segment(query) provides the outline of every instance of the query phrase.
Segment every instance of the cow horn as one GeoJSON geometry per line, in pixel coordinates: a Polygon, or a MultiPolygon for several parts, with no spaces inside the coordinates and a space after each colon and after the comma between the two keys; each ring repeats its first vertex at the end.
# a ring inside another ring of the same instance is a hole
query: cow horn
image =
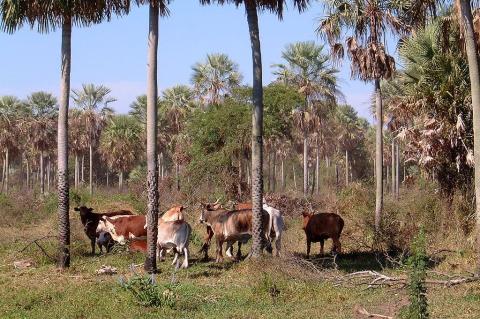
{"type": "Polygon", "coordinates": [[[220,200],[220,198],[219,198],[212,204],[214,205],[218,204],[220,200]]]}

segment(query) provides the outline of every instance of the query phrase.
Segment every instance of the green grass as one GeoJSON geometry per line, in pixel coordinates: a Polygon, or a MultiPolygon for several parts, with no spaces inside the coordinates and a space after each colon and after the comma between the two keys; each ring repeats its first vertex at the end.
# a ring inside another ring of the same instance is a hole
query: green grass
{"type": "MultiPolygon", "coordinates": [[[[128,291],[122,288],[119,282],[120,278],[129,278],[135,274],[142,274],[143,254],[119,250],[113,254],[92,256],[88,255],[90,248],[77,215],[71,212],[72,238],[72,267],[62,273],[34,244],[19,253],[31,240],[56,232],[55,213],[48,198],[42,205],[48,209],[26,226],[22,223],[0,227],[0,318],[221,318],[364,318],[354,311],[359,305],[370,312],[394,316],[408,303],[407,290],[387,288],[368,289],[364,286],[352,287],[335,286],[302,266],[287,259],[267,257],[258,261],[243,261],[235,264],[227,259],[223,264],[199,261],[197,252],[205,230],[196,223],[197,212],[189,211],[188,218],[194,228],[195,236],[191,243],[192,259],[190,268],[176,272],[170,264],[171,258],[159,264],[160,272],[156,278],[161,285],[173,284],[176,298],[175,307],[156,308],[140,306],[128,291]],[[103,265],[117,266],[118,274],[111,276],[99,276],[94,272],[103,265]],[[13,261],[30,258],[36,267],[21,270],[13,268],[13,261]]],[[[431,318],[480,318],[480,282],[448,288],[438,287],[428,289],[428,301],[431,318]]],[[[340,275],[360,270],[373,269],[396,275],[404,274],[402,269],[382,269],[374,254],[359,249],[358,239],[360,235],[351,216],[345,214],[346,226],[342,242],[345,254],[337,258],[338,270],[335,274],[340,275]]],[[[473,270],[474,255],[467,245],[461,246],[454,240],[435,244],[436,249],[440,247],[456,250],[440,260],[435,269],[444,272],[473,270]]],[[[285,249],[300,256],[305,252],[304,235],[301,230],[301,219],[287,219],[287,229],[284,240],[285,249]]],[[[134,206],[126,194],[116,195],[101,194],[89,200],[87,204],[99,210],[134,206]]],[[[39,241],[49,254],[55,255],[55,240],[50,238],[39,241]]],[[[312,249],[314,253],[318,251],[317,243],[312,249]]],[[[248,246],[243,249],[244,255],[249,250],[248,246]]],[[[328,241],[326,252],[332,246],[328,241]]],[[[211,258],[214,252],[213,246],[210,251],[211,258]]]]}

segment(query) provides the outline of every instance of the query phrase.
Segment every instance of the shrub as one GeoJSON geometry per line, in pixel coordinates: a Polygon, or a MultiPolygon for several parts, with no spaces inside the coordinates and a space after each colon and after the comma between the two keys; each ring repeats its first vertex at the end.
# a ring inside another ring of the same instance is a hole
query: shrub
{"type": "Polygon", "coordinates": [[[409,305],[407,310],[403,316],[404,318],[413,319],[425,319],[429,317],[425,283],[427,262],[425,233],[422,226],[413,242],[411,248],[412,254],[408,261],[409,269],[410,267],[409,276],[409,281],[408,285],[410,306],[409,305]]]}
{"type": "Polygon", "coordinates": [[[136,275],[127,280],[121,280],[120,284],[123,289],[131,293],[137,303],[147,307],[165,307],[174,308],[176,303],[176,296],[174,292],[174,285],[157,285],[153,276],[140,276],[136,275]]]}

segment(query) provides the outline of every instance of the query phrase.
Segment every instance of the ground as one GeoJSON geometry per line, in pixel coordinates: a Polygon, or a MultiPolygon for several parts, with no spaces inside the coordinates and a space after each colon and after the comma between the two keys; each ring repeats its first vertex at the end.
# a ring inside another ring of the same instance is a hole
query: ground
{"type": "MultiPolygon", "coordinates": [[[[190,269],[175,272],[169,261],[160,263],[160,273],[156,276],[159,283],[174,283],[176,307],[145,307],[136,303],[131,294],[120,286],[120,280],[142,273],[143,254],[131,253],[119,248],[112,254],[89,256],[89,243],[82,230],[78,215],[71,211],[72,237],[72,267],[65,271],[58,271],[52,261],[34,244],[21,251],[33,239],[56,234],[55,214],[39,213],[46,216],[38,216],[27,225],[15,223],[0,226],[0,318],[205,318],[367,318],[359,313],[359,309],[365,308],[368,312],[397,317],[401,308],[408,303],[407,291],[403,289],[384,287],[369,289],[364,286],[336,286],[333,281],[325,279],[300,262],[305,246],[300,217],[288,217],[284,244],[287,258],[275,258],[267,256],[260,260],[233,262],[228,260],[222,264],[200,261],[198,251],[203,229],[197,222],[198,215],[193,208],[189,208],[188,217],[194,231],[191,249],[193,253],[190,269]],[[103,264],[118,268],[118,274],[110,276],[94,274],[103,264]],[[34,266],[26,269],[14,269],[13,262],[23,259],[33,260],[34,266]]],[[[480,282],[451,287],[435,286],[428,289],[429,312],[432,318],[480,318],[480,282]]],[[[354,232],[346,219],[345,233],[342,240],[345,253],[337,258],[338,270],[324,270],[337,276],[364,269],[374,269],[393,275],[404,275],[405,268],[381,269],[373,254],[359,251],[354,232]]],[[[441,271],[453,271],[472,260],[469,251],[458,250],[450,253],[431,269],[441,271]]],[[[132,207],[130,203],[117,198],[113,198],[97,204],[102,208],[132,207]]],[[[39,240],[40,245],[51,255],[55,253],[53,237],[39,240]]],[[[318,244],[311,248],[318,253],[318,244]]],[[[326,251],[331,247],[329,242],[326,251]]]]}

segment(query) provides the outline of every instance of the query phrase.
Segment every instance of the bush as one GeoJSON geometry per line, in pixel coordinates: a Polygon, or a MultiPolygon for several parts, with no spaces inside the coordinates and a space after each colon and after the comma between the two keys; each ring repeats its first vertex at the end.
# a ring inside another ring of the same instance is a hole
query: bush
{"type": "Polygon", "coordinates": [[[409,281],[408,285],[410,305],[402,317],[409,319],[425,319],[429,317],[425,283],[427,262],[425,233],[422,226],[413,242],[411,248],[412,254],[408,261],[410,271],[409,272],[409,281]]]}
{"type": "Polygon", "coordinates": [[[157,285],[153,276],[140,276],[136,275],[127,280],[121,280],[120,284],[123,289],[131,293],[137,303],[147,307],[165,307],[174,308],[176,303],[176,296],[174,292],[174,285],[157,285]]]}

